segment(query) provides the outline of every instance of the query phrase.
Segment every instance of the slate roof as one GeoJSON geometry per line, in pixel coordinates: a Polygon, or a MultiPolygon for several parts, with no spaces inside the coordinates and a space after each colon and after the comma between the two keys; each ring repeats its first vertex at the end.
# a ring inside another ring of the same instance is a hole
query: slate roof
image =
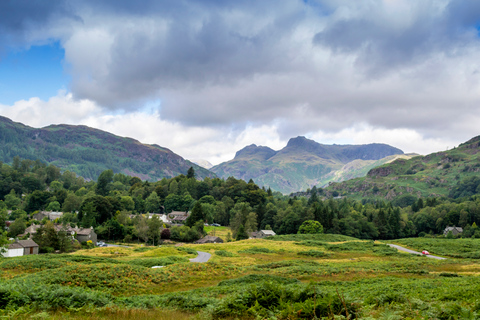
{"type": "Polygon", "coordinates": [[[33,240],[27,239],[29,240],[19,240],[18,242],[21,246],[25,248],[30,247],[36,247],[40,246],[33,241],[33,240]]]}
{"type": "Polygon", "coordinates": [[[273,231],[271,230],[261,230],[262,233],[269,236],[274,236],[277,234],[273,231]]]}
{"type": "Polygon", "coordinates": [[[188,212],[180,211],[173,211],[167,214],[169,216],[188,216],[188,212]]]}
{"type": "Polygon", "coordinates": [[[90,228],[81,228],[83,229],[79,229],[75,232],[77,232],[77,235],[88,235],[94,230],[90,228]]]}
{"type": "Polygon", "coordinates": [[[189,217],[187,216],[176,216],[173,218],[171,218],[171,221],[184,221],[189,217]]]}
{"type": "Polygon", "coordinates": [[[221,238],[213,236],[205,236],[205,237],[196,241],[195,243],[199,244],[208,243],[223,243],[223,240],[221,238]]]}
{"type": "Polygon", "coordinates": [[[8,248],[9,249],[23,249],[24,247],[18,243],[16,242],[11,244],[10,244],[8,248]]]}
{"type": "Polygon", "coordinates": [[[453,227],[446,227],[444,231],[444,235],[445,235],[449,234],[447,233],[451,231],[453,232],[454,231],[458,231],[456,232],[461,233],[463,232],[463,228],[459,227],[455,227],[455,226],[453,227]]]}

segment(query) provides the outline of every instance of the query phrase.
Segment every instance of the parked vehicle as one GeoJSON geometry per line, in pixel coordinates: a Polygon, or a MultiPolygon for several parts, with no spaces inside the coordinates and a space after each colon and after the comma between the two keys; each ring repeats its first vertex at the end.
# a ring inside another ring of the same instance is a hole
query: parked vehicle
{"type": "Polygon", "coordinates": [[[429,255],[430,254],[427,250],[423,250],[422,253],[424,255],[429,255]]]}
{"type": "Polygon", "coordinates": [[[221,225],[216,223],[212,223],[214,224],[211,224],[211,226],[220,227],[221,225]]]}
{"type": "Polygon", "coordinates": [[[108,245],[103,242],[104,241],[100,241],[95,244],[99,247],[107,247],[108,245]]]}

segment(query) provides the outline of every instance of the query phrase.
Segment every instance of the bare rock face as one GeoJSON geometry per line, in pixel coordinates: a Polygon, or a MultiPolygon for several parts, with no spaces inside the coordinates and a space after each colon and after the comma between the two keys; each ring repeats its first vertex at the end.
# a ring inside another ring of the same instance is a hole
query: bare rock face
{"type": "Polygon", "coordinates": [[[380,168],[375,168],[369,171],[367,175],[367,176],[372,177],[384,177],[389,176],[389,175],[394,173],[393,169],[390,167],[378,167],[380,168]]]}

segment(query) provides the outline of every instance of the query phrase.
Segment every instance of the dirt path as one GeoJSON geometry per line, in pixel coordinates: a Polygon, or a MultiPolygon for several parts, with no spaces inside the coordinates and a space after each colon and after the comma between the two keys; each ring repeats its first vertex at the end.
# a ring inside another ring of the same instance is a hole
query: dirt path
{"type": "MultiPolygon", "coordinates": [[[[398,249],[399,251],[403,251],[412,254],[422,255],[422,253],[405,248],[398,245],[390,244],[388,244],[390,247],[398,249]]],[[[435,259],[442,260],[447,259],[445,258],[432,255],[426,255],[426,257],[435,259]]]]}

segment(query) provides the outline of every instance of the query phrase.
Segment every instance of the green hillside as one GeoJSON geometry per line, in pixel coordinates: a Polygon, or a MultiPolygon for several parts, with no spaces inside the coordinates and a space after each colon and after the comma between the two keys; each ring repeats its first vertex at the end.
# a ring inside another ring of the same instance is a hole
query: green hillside
{"type": "Polygon", "coordinates": [[[441,152],[433,153],[426,156],[416,156],[409,160],[405,159],[398,159],[392,162],[370,170],[366,176],[339,183],[332,183],[326,190],[331,193],[337,192],[342,195],[358,199],[363,198],[376,198],[390,200],[407,195],[412,195],[416,197],[430,197],[447,196],[453,198],[475,195],[480,191],[479,185],[480,157],[480,135],[453,149],[441,152]]]}
{"type": "Polygon", "coordinates": [[[199,177],[214,176],[211,172],[184,159],[168,149],[155,145],[145,145],[133,139],[121,137],[99,130],[83,126],[61,125],[53,125],[38,129],[14,122],[7,118],[0,117],[0,161],[10,163],[16,155],[23,159],[40,160],[73,172],[88,179],[96,179],[103,170],[111,169],[115,172],[139,177],[143,180],[155,181],[164,177],[173,177],[180,174],[186,174],[188,169],[192,166],[199,177]]]}
{"type": "Polygon", "coordinates": [[[404,154],[401,150],[382,144],[356,145],[324,145],[303,137],[291,138],[286,147],[279,151],[275,151],[267,147],[251,145],[237,152],[234,159],[211,168],[219,177],[227,178],[230,176],[247,181],[251,179],[261,186],[266,186],[283,193],[289,193],[307,189],[315,185],[323,186],[332,181],[341,181],[345,179],[365,175],[373,166],[380,165],[391,160],[390,156],[404,154]]]}

